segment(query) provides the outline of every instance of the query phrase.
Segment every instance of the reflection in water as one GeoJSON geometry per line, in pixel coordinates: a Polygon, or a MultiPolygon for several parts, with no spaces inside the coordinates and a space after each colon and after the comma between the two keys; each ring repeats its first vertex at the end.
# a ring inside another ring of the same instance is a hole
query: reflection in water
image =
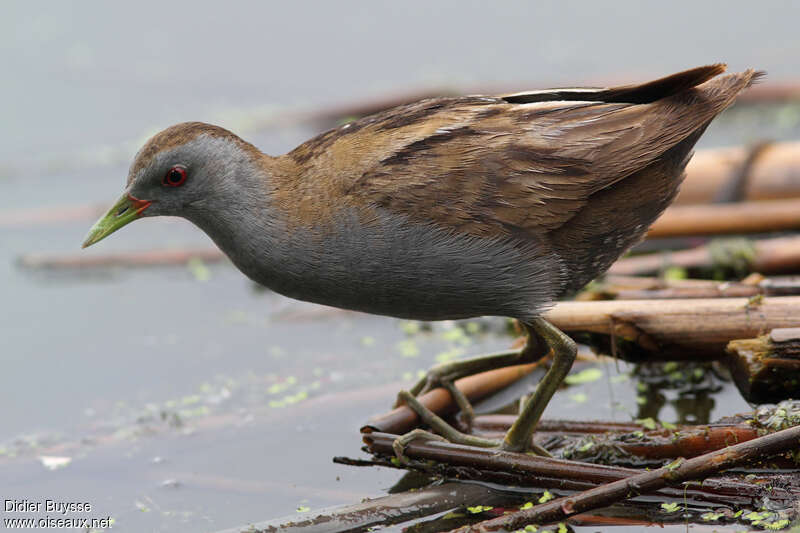
{"type": "Polygon", "coordinates": [[[723,390],[722,379],[715,371],[713,363],[669,362],[663,363],[639,364],[633,372],[638,380],[637,389],[638,393],[637,400],[638,407],[637,418],[641,419],[648,418],[659,421],[662,409],[667,405],[672,406],[677,414],[677,420],[666,420],[671,423],[690,424],[706,424],[710,422],[715,403],[713,395],[723,390]]]}

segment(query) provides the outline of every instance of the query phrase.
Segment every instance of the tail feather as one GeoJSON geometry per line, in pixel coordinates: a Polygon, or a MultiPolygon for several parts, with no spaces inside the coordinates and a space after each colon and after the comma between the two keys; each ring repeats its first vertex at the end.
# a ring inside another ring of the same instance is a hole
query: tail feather
{"type": "Polygon", "coordinates": [[[694,91],[687,93],[698,92],[706,99],[717,102],[716,109],[716,113],[720,112],[727,107],[732,104],[740,92],[761,81],[766,74],[764,71],[757,71],[753,69],[748,70],[712,79],[696,87],[694,91]]]}
{"type": "Polygon", "coordinates": [[[716,79],[713,79],[727,70],[725,63],[716,63],[687,70],[644,83],[607,88],[571,88],[534,91],[502,96],[507,103],[521,104],[552,101],[588,101],[610,103],[647,104],[682,93],[696,87],[701,87],[724,80],[744,83],[740,90],[756,82],[766,74],[762,71],[750,70],[716,79]]]}
{"type": "Polygon", "coordinates": [[[721,63],[698,67],[677,73],[655,80],[641,84],[623,86],[606,89],[602,94],[602,101],[612,103],[647,104],[674,95],[702,84],[722,73],[726,70],[726,65],[721,63]]]}

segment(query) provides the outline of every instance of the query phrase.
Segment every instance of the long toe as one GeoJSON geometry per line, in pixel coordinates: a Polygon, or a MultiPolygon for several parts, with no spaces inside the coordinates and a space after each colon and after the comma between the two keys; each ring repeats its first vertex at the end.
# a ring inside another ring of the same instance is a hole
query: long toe
{"type": "Polygon", "coordinates": [[[405,453],[405,449],[408,444],[415,440],[428,441],[433,440],[446,442],[446,439],[440,436],[421,429],[415,429],[407,433],[398,437],[393,441],[392,446],[395,455],[402,463],[407,464],[409,460],[405,453]]]}

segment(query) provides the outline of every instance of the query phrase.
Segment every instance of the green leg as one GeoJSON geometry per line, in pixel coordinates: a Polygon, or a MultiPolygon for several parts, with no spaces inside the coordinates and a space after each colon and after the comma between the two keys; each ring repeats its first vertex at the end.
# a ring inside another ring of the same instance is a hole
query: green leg
{"type": "Polygon", "coordinates": [[[551,367],[539,383],[535,392],[526,402],[517,419],[506,434],[501,449],[520,452],[527,449],[531,441],[532,436],[544,410],[570,370],[576,357],[577,347],[573,340],[541,317],[533,320],[529,326],[531,334],[535,333],[541,340],[549,346],[553,353],[553,361],[551,367]]]}
{"type": "MultiPolygon", "coordinates": [[[[575,358],[576,350],[575,343],[567,336],[543,319],[537,318],[525,326],[529,334],[528,342],[522,351],[507,352],[441,365],[431,370],[438,379],[444,375],[452,385],[453,375],[460,377],[474,373],[519,363],[538,360],[543,353],[542,345],[549,347],[553,352],[553,364],[539,384],[533,396],[527,400],[517,420],[512,426],[501,443],[465,434],[458,431],[418,402],[413,396],[431,386],[430,375],[422,380],[411,392],[401,392],[398,398],[399,403],[405,403],[416,412],[427,425],[451,442],[482,447],[497,447],[512,451],[524,451],[531,447],[531,438],[543,411],[569,371],[575,358]]],[[[398,438],[395,450],[401,457],[403,446],[422,434],[419,430],[398,438]]],[[[533,451],[540,455],[549,455],[546,451],[533,444],[533,451]]],[[[469,404],[468,400],[461,394],[463,401],[469,404]]],[[[454,392],[454,396],[458,402],[458,397],[454,392]]]]}

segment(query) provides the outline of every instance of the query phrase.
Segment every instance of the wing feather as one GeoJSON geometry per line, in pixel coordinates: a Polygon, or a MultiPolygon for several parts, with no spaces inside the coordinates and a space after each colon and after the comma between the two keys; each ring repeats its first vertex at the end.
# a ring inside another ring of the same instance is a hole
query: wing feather
{"type": "Polygon", "coordinates": [[[468,97],[425,100],[362,119],[309,141],[287,155],[303,166],[303,176],[327,176],[341,199],[356,205],[386,209],[427,222],[479,235],[544,234],[560,227],[578,213],[592,195],[641,170],[714,117],[757,75],[751,71],[706,81],[720,69],[719,65],[695,69],[694,75],[677,75],[673,84],[658,80],[641,86],[647,93],[647,103],[637,103],[636,86],[600,90],[610,94],[621,94],[634,103],[585,100],[538,101],[538,97],[468,97]],[[658,87],[668,96],[656,99],[658,87]],[[704,84],[692,89],[692,81],[704,84]]]}

